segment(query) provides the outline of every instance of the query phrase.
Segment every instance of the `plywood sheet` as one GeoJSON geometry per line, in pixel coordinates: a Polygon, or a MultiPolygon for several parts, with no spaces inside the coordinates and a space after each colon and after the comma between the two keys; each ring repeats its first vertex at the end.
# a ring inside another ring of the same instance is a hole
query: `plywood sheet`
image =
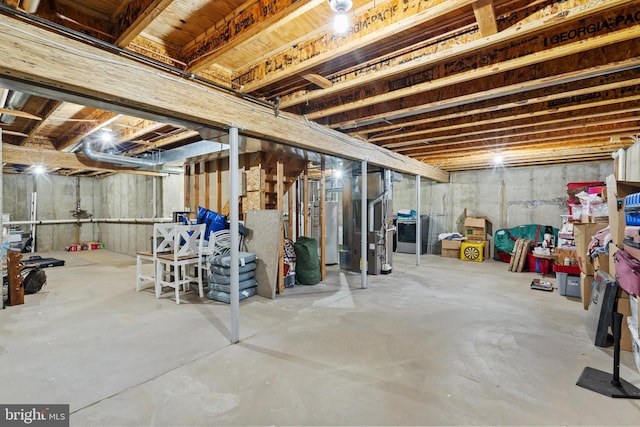
{"type": "Polygon", "coordinates": [[[257,255],[257,265],[255,278],[258,283],[257,294],[264,297],[274,299],[276,291],[280,249],[280,241],[283,231],[283,211],[279,210],[248,210],[245,221],[245,228],[247,229],[246,246],[246,250],[257,255]]]}
{"type": "Polygon", "coordinates": [[[244,201],[246,204],[246,210],[259,210],[261,206],[260,204],[261,202],[261,192],[257,191],[248,191],[246,197],[245,196],[244,201]]]}

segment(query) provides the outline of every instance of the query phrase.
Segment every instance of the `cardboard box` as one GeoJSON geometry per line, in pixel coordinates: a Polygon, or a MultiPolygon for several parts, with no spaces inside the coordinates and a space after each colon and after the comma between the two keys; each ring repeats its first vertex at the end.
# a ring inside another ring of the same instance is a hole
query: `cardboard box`
{"type": "Polygon", "coordinates": [[[576,249],[576,257],[581,271],[588,275],[594,275],[595,272],[594,267],[588,254],[588,246],[593,236],[599,231],[606,227],[608,223],[597,223],[577,224],[577,223],[573,225],[574,242],[576,249]]]}
{"type": "Polygon", "coordinates": [[[594,276],[581,273],[580,278],[581,298],[584,310],[588,310],[590,303],[592,292],[594,280],[594,276]]]}
{"type": "Polygon", "coordinates": [[[606,178],[607,190],[607,200],[609,216],[609,224],[611,232],[612,242],[619,248],[623,248],[624,232],[626,224],[624,209],[624,199],[627,195],[640,192],[640,182],[616,181],[615,175],[610,175],[606,178]]]}
{"type": "Polygon", "coordinates": [[[608,223],[609,218],[608,215],[596,214],[583,214],[581,217],[581,222],[584,223],[608,223]]]}
{"type": "Polygon", "coordinates": [[[621,333],[620,346],[621,350],[632,351],[632,343],[631,332],[628,327],[623,327],[628,325],[627,317],[632,316],[630,305],[630,299],[626,298],[619,298],[617,301],[616,311],[624,315],[622,322],[621,333]]]}
{"type": "Polygon", "coordinates": [[[492,225],[490,221],[485,217],[465,217],[464,224],[464,236],[472,240],[485,241],[487,234],[492,235],[492,225]]]}
{"type": "Polygon", "coordinates": [[[460,240],[442,240],[441,243],[442,248],[441,252],[441,256],[444,257],[455,258],[459,258],[460,254],[460,249],[462,241],[460,240]]]}

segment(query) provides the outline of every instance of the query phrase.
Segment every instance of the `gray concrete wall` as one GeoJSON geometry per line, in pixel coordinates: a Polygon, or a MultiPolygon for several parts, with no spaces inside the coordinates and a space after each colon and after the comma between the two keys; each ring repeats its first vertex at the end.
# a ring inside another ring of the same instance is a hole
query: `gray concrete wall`
{"type": "MultiPolygon", "coordinates": [[[[10,221],[24,221],[29,220],[32,193],[37,192],[37,220],[50,220],[73,219],[73,212],[76,208],[76,192],[79,181],[80,197],[80,207],[96,218],[120,219],[127,218],[161,218],[171,217],[171,211],[183,209],[183,191],[182,176],[156,177],[120,174],[103,179],[68,177],[55,175],[36,177],[26,174],[4,174],[3,179],[3,207],[5,213],[10,213],[10,221]],[[154,200],[154,179],[156,196],[154,200]]],[[[92,241],[104,243],[106,248],[121,253],[133,255],[138,251],[150,249],[150,237],[152,233],[152,225],[146,224],[94,223],[84,223],[79,227],[74,224],[45,224],[36,226],[36,248],[39,252],[64,250],[67,245],[92,241]]],[[[29,231],[29,226],[21,225],[21,230],[29,231]]]]}
{"type": "MultiPolygon", "coordinates": [[[[167,177],[152,177],[148,176],[119,174],[107,178],[101,181],[101,209],[104,218],[170,218],[173,211],[183,210],[183,186],[182,175],[171,175],[167,177]]],[[[101,241],[105,243],[105,247],[116,252],[132,255],[139,251],[151,250],[151,243],[150,239],[153,232],[152,224],[116,223],[102,223],[98,225],[101,241]]]]}
{"type": "MultiPolygon", "coordinates": [[[[74,219],[73,212],[76,208],[76,200],[77,178],[54,175],[40,176],[36,177],[28,174],[4,174],[3,179],[3,212],[10,214],[10,221],[26,221],[30,219],[31,201],[31,193],[37,192],[36,204],[38,220],[49,220],[74,219]]],[[[69,244],[77,243],[76,238],[81,242],[96,240],[96,229],[94,224],[85,224],[78,228],[75,224],[46,224],[36,226],[36,250],[41,251],[49,251],[62,250],[69,244]]],[[[80,178],[80,207],[95,216],[97,207],[95,201],[101,198],[96,178],[80,178]]],[[[20,225],[21,229],[26,232],[31,228],[26,225],[20,225]]]]}
{"type": "MultiPolygon", "coordinates": [[[[443,232],[463,232],[464,210],[470,216],[486,216],[491,220],[494,230],[525,224],[542,224],[561,227],[561,214],[567,214],[567,184],[571,182],[604,181],[608,175],[613,174],[613,160],[607,161],[593,162],[541,167],[499,168],[488,170],[452,173],[450,183],[443,184],[421,179],[421,214],[429,215],[439,220],[443,232]]],[[[405,175],[402,182],[394,184],[394,210],[403,209],[416,209],[415,177],[405,175]]]]}

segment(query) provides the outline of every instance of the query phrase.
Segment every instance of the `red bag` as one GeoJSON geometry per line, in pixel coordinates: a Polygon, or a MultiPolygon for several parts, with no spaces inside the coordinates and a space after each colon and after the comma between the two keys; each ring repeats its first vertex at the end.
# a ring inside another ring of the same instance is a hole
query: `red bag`
{"type": "Polygon", "coordinates": [[[616,278],[620,287],[628,293],[638,296],[640,295],[640,261],[632,256],[626,251],[621,249],[614,253],[614,257],[616,278]]]}

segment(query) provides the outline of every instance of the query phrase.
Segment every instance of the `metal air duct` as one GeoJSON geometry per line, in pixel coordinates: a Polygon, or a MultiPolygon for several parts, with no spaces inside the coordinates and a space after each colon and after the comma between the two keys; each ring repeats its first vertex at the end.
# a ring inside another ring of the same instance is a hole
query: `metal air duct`
{"type": "Polygon", "coordinates": [[[121,166],[131,166],[138,169],[149,170],[171,173],[182,173],[181,169],[165,167],[164,164],[180,161],[189,158],[206,155],[226,149],[229,145],[218,142],[204,140],[173,149],[158,153],[149,158],[131,157],[95,151],[92,147],[92,142],[83,142],[83,153],[92,160],[109,163],[121,166]]]}
{"type": "MultiPolygon", "coordinates": [[[[21,92],[17,91],[13,91],[9,97],[7,101],[6,108],[13,110],[22,110],[26,104],[31,95],[21,92]]],[[[15,121],[16,116],[9,114],[5,113],[0,115],[0,122],[10,125],[15,121]]]]}

